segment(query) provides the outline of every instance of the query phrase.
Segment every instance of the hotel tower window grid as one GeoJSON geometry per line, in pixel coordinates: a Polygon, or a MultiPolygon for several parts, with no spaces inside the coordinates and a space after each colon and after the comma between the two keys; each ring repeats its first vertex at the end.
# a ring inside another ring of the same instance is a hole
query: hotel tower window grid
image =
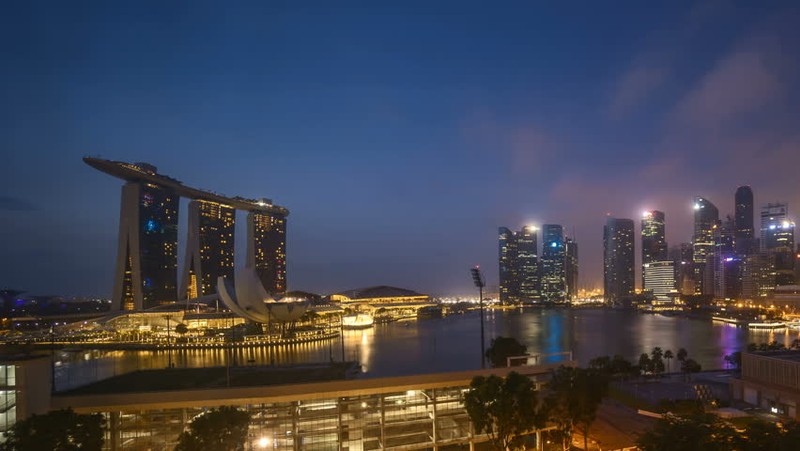
{"type": "Polygon", "coordinates": [[[113,302],[114,309],[144,309],[175,301],[177,297],[177,240],[178,196],[170,190],[149,183],[129,182],[123,185],[120,220],[120,236],[113,302]]]}
{"type": "Polygon", "coordinates": [[[249,212],[248,217],[248,237],[247,264],[255,269],[267,291],[273,295],[282,296],[286,291],[286,219],[284,215],[255,212],[249,212]]]}
{"type": "Polygon", "coordinates": [[[215,293],[218,277],[222,276],[231,281],[234,277],[234,234],[236,211],[233,207],[215,202],[200,200],[194,200],[189,203],[189,215],[188,234],[184,275],[181,286],[181,294],[189,299],[215,293]]]}

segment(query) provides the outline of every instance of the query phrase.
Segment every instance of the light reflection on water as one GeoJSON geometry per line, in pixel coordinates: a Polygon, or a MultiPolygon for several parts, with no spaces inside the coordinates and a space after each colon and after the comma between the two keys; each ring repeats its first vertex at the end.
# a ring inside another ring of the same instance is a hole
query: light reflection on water
{"type": "MultiPolygon", "coordinates": [[[[166,351],[89,351],[57,353],[56,386],[61,390],[140,369],[166,368],[171,358],[175,367],[202,367],[231,365],[279,365],[346,360],[360,361],[366,377],[390,376],[475,369],[480,367],[480,329],[478,312],[432,319],[376,325],[372,329],[344,331],[344,343],[339,339],[285,346],[228,350],[224,349],[193,349],[166,351]]],[[[800,332],[787,329],[776,331],[757,331],[704,320],[606,310],[527,310],[486,311],[485,331],[486,347],[495,336],[513,336],[526,345],[530,354],[550,354],[572,351],[581,365],[599,355],[619,354],[635,362],[641,353],[650,351],[656,346],[676,352],[681,346],[706,369],[724,368],[723,356],[745,347],[750,342],[760,343],[774,341],[788,345],[800,336],[800,332]]]]}

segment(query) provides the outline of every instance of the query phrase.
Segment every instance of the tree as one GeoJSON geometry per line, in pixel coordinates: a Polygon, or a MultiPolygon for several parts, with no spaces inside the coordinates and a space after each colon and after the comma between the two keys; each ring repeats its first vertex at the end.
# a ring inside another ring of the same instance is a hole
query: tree
{"type": "Polygon", "coordinates": [[[63,451],[82,450],[97,451],[101,450],[103,443],[104,418],[99,414],[77,414],[72,409],[55,410],[43,415],[34,415],[27,419],[17,422],[6,434],[6,442],[0,445],[0,450],[7,451],[25,451],[44,450],[63,451]]]}
{"type": "Polygon", "coordinates": [[[550,420],[556,423],[562,434],[563,440],[562,445],[564,449],[568,449],[567,443],[571,443],[573,432],[576,425],[582,432],[584,439],[584,449],[587,449],[589,428],[595,419],[597,410],[603,398],[607,395],[609,380],[606,375],[595,369],[586,369],[560,366],[553,374],[548,386],[552,393],[546,400],[550,420]]]}
{"type": "Polygon", "coordinates": [[[677,355],[676,356],[678,361],[681,362],[685,361],[688,355],[687,351],[683,348],[681,348],[677,351],[677,355]]]}
{"type": "Polygon", "coordinates": [[[492,340],[490,346],[486,351],[485,356],[489,360],[493,367],[506,367],[508,362],[507,359],[510,357],[526,355],[527,347],[518,342],[515,338],[498,336],[498,337],[492,340]]]}
{"type": "Polygon", "coordinates": [[[626,379],[630,376],[636,376],[638,373],[638,371],[632,363],[616,353],[611,360],[610,366],[612,375],[624,377],[622,379],[626,379]]]}
{"type": "Polygon", "coordinates": [[[638,365],[640,370],[640,374],[644,376],[651,371],[652,367],[652,362],[649,355],[646,353],[642,353],[639,358],[638,365]]]}
{"type": "Polygon", "coordinates": [[[601,356],[590,360],[589,365],[590,368],[611,373],[611,358],[608,356],[601,356]]]}
{"type": "Polygon", "coordinates": [[[597,357],[589,361],[589,368],[600,372],[609,378],[619,377],[625,379],[632,375],[638,375],[638,368],[634,367],[631,362],[617,354],[612,357],[606,356],[597,357]]]}
{"type": "Polygon", "coordinates": [[[660,359],[663,357],[663,350],[659,347],[654,347],[652,351],[651,352],[651,357],[653,360],[660,359]]]}
{"type": "Polygon", "coordinates": [[[691,379],[691,374],[696,373],[701,371],[701,365],[693,359],[686,359],[682,364],[681,370],[690,381],[691,379]]]}
{"type": "Polygon", "coordinates": [[[243,450],[247,435],[250,419],[250,414],[231,406],[223,406],[217,409],[212,409],[195,418],[191,423],[188,430],[181,433],[175,451],[236,451],[243,450]]]}
{"type": "Polygon", "coordinates": [[[666,350],[664,353],[663,357],[667,362],[667,370],[668,374],[671,370],[670,369],[670,363],[673,358],[674,358],[673,354],[671,350],[666,350]]]}
{"type": "Polygon", "coordinates": [[[640,436],[637,444],[642,451],[719,451],[735,449],[734,444],[737,434],[733,427],[722,422],[715,415],[700,413],[686,417],[668,416],[659,420],[653,428],[640,436]]]}
{"type": "Polygon", "coordinates": [[[495,449],[511,450],[521,446],[524,440],[522,435],[534,428],[544,427],[543,417],[537,412],[537,398],[533,382],[527,377],[511,371],[505,379],[492,375],[487,377],[477,376],[472,379],[469,390],[464,396],[464,404],[470,419],[477,433],[487,433],[495,449]]]}
{"type": "Polygon", "coordinates": [[[658,376],[664,372],[664,363],[662,358],[664,354],[660,347],[654,347],[651,353],[651,369],[654,374],[658,376]]]}
{"type": "Polygon", "coordinates": [[[301,316],[301,321],[309,323],[314,323],[319,320],[320,316],[318,313],[312,310],[308,310],[301,316]]]}
{"type": "MultiPolygon", "coordinates": [[[[782,449],[781,445],[784,440],[784,434],[780,427],[774,423],[757,420],[748,424],[745,433],[737,437],[736,446],[737,450],[744,451],[770,451],[782,449]]],[[[786,450],[791,448],[782,448],[786,450]]]]}
{"type": "Polygon", "coordinates": [[[777,341],[773,341],[768,343],[760,343],[762,344],[750,343],[747,347],[748,352],[762,351],[760,352],[769,351],[782,350],[786,349],[785,345],[781,344],[780,345],[777,341]]]}
{"type": "Polygon", "coordinates": [[[180,323],[175,326],[175,332],[181,335],[185,335],[188,331],[188,327],[184,324],[180,323]]]}

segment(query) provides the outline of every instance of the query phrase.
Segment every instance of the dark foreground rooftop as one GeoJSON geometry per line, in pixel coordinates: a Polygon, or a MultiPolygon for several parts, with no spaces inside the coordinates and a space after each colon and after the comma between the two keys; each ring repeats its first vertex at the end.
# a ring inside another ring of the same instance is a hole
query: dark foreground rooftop
{"type": "Polygon", "coordinates": [[[86,386],[60,393],[64,395],[84,395],[147,392],[218,388],[225,387],[247,387],[320,382],[351,379],[357,374],[357,365],[353,362],[336,362],[329,364],[316,364],[286,367],[259,366],[192,368],[180,368],[138,371],[106,379],[86,386]]]}

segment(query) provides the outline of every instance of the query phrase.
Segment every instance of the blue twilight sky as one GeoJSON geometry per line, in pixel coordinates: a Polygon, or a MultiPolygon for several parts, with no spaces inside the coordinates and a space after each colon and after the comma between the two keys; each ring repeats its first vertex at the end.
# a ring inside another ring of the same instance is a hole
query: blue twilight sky
{"type": "Polygon", "coordinates": [[[4,2],[0,16],[0,147],[4,179],[0,187],[0,284],[39,293],[111,295],[121,182],[81,163],[85,154],[126,161],[146,161],[185,183],[232,195],[271,198],[290,209],[288,232],[288,288],[324,292],[386,283],[436,294],[471,293],[467,267],[481,263],[491,286],[497,283],[497,226],[562,223],[579,240],[581,286],[594,287],[601,283],[602,228],[607,214],[637,219],[645,208],[665,210],[670,244],[691,239],[691,196],[706,195],[725,213],[733,209],[733,194],[738,184],[752,184],[757,204],[788,200],[792,212],[800,211],[800,6],[795,2],[593,2],[293,2],[112,2],[4,2]]]}

